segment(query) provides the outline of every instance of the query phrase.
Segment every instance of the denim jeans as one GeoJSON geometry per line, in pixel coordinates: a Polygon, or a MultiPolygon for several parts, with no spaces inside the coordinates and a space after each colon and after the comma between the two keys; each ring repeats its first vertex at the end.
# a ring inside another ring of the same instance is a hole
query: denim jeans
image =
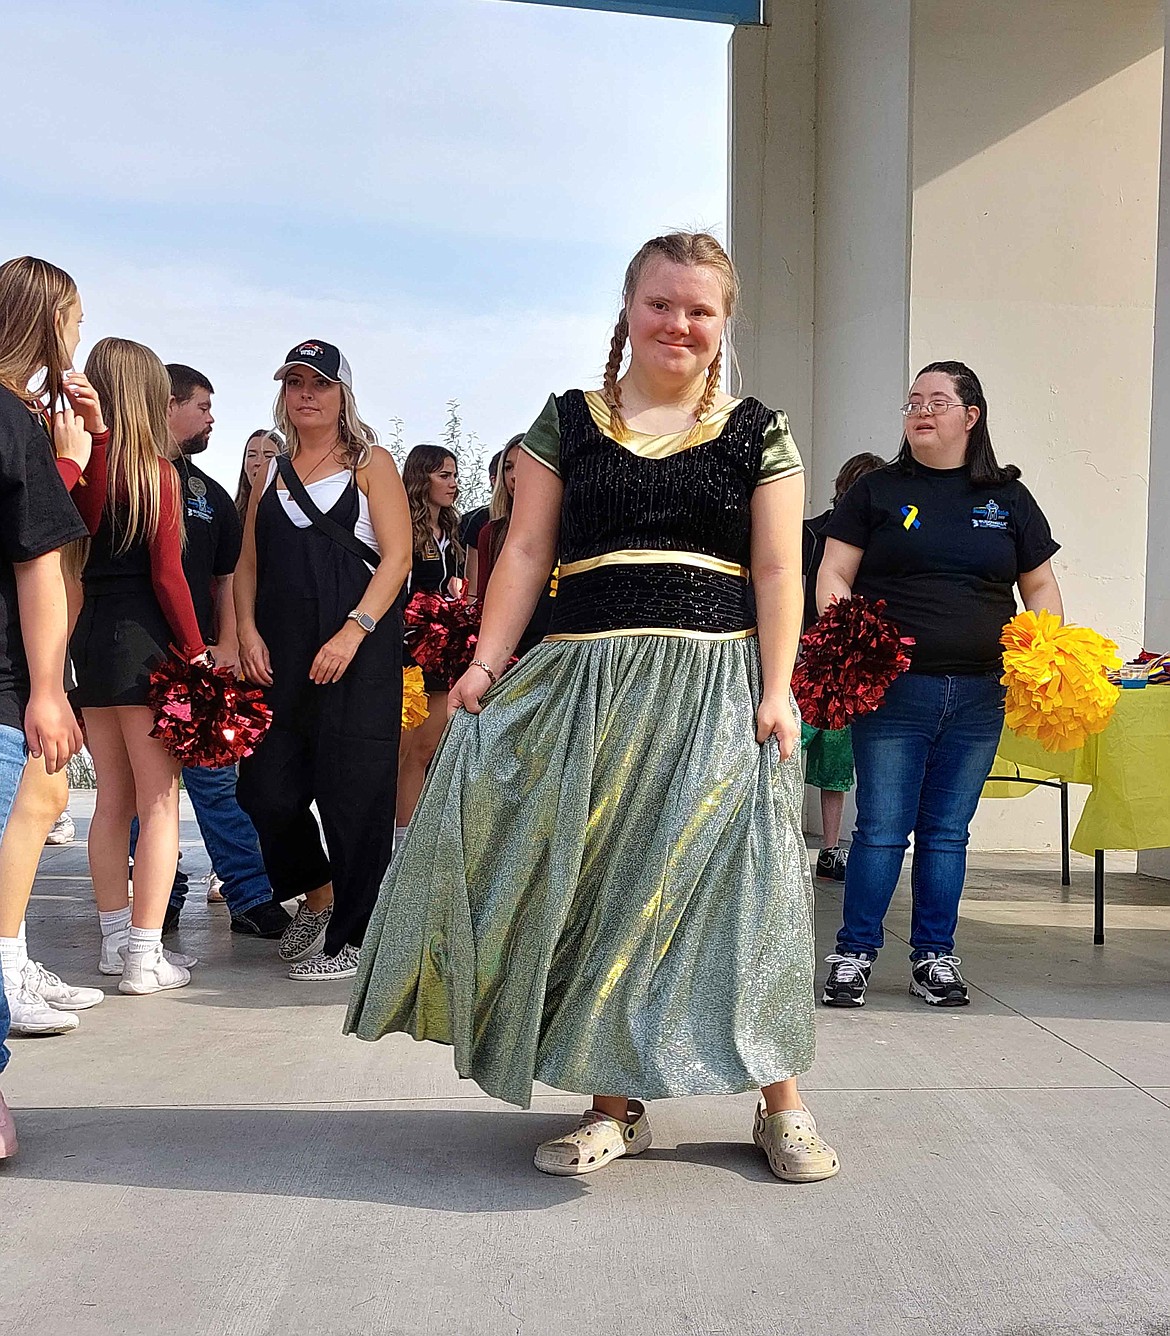
{"type": "MultiPolygon", "coordinates": [[[[237,772],[233,765],[218,768],[188,767],[182,770],[183,781],[192,805],[201,835],[215,873],[222,881],[222,893],[232,916],[237,916],[271,899],[272,893],[253,824],[236,801],[237,772]]],[[[180,909],[185,902],[188,886],[186,879],[181,878],[173,885],[169,905],[180,909]]],[[[131,857],[137,841],[136,821],[131,834],[131,857]]]]}
{"type": "MultiPolygon", "coordinates": [[[[26,748],[24,735],[20,730],[7,726],[0,726],[0,836],[1,838],[14,803],[26,760],[26,748]]],[[[0,975],[0,1073],[6,1067],[10,1055],[5,1043],[10,1027],[10,1011],[4,992],[2,975],[0,975]]]]}
{"type": "Polygon", "coordinates": [[[959,903],[964,885],[969,826],[994,759],[1003,724],[1004,691],[995,675],[941,676],[910,673],[895,680],[878,710],[853,721],[853,744],[857,776],[857,824],[847,866],[842,927],[837,939],[838,952],[874,958],[883,943],[883,922],[898,881],[911,831],[915,837],[912,883],[911,959],[953,952],[959,903]]]}

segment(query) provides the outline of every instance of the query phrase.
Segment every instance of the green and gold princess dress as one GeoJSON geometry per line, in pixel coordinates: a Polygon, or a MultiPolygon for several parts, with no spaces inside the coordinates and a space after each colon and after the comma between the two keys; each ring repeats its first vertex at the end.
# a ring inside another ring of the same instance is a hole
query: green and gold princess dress
{"type": "Polygon", "coordinates": [[[814,1054],[812,886],[800,821],[803,790],[799,750],[783,762],[774,738],[761,747],[754,736],[762,679],[749,578],[751,501],[755,488],[802,470],[785,418],[748,397],[714,413],[698,436],[611,438],[607,408],[597,394],[572,391],[551,399],[522,447],[563,479],[559,579],[551,632],[485,695],[481,714],[457,713],[435,757],[414,818],[386,876],[363,948],[345,1030],[370,1041],[397,1030],[453,1046],[456,1069],[490,1094],[527,1108],[535,1080],[563,1090],[651,1098],[743,1091],[807,1072],[814,1054]]]}

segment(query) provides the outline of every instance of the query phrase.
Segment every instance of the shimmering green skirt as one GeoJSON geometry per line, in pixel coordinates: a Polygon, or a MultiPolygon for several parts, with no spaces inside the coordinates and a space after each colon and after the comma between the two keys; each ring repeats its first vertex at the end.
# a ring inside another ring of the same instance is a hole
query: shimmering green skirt
{"type": "Polygon", "coordinates": [[[528,1107],[534,1079],[560,1089],[651,1098],[741,1091],[807,1072],[814,1055],[812,887],[800,820],[803,787],[799,749],[783,763],[774,739],[762,747],[754,740],[761,676],[756,639],[702,641],[664,636],[619,636],[575,642],[543,642],[489,692],[481,715],[456,714],[433,762],[416,814],[388,872],[365,941],[345,1030],[372,1041],[393,1030],[452,1045],[457,1070],[496,1097],[528,1107]]]}

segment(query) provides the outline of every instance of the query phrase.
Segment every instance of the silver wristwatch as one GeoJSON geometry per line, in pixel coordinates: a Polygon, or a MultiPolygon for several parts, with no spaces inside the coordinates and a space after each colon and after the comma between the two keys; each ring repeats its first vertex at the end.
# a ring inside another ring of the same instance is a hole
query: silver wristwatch
{"type": "Polygon", "coordinates": [[[358,609],[355,609],[348,613],[347,620],[354,620],[365,633],[372,633],[375,629],[377,624],[376,620],[366,613],[358,609]]]}

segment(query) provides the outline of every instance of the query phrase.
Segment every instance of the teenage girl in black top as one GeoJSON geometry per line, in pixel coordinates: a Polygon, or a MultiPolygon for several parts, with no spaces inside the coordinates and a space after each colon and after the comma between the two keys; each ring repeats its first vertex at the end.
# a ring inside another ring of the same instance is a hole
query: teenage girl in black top
{"type": "Polygon", "coordinates": [[[110,417],[110,445],[91,460],[85,487],[74,494],[92,538],[82,574],[84,605],[69,645],[77,683],[72,699],[82,710],[97,777],[97,799],[89,834],[89,861],[103,937],[100,971],[121,976],[120,992],[143,994],[186,986],[194,959],[163,952],[161,933],[179,854],[179,763],[151,733],[156,718],[147,701],[150,674],[173,645],[188,662],[203,657],[205,649],[182,564],[182,500],[178,474],[165,455],[172,447],[166,419],[171,384],[165,368],[152,351],[129,340],[106,338],[95,345],[85,369],[110,417]],[[130,909],[126,851],[135,814],[141,827],[135,854],[134,900],[130,909]]]}
{"type": "MultiPolygon", "coordinates": [[[[426,444],[413,447],[404,464],[403,477],[411,512],[413,559],[407,596],[422,591],[434,591],[456,598],[463,590],[464,552],[458,538],[460,518],[455,506],[459,493],[457,460],[444,448],[426,444]]],[[[400,832],[411,820],[429,766],[446,724],[448,682],[429,673],[424,673],[429,713],[424,724],[401,735],[396,822],[400,832]]],[[[406,663],[412,662],[407,649],[406,663]]]]}
{"type": "Polygon", "coordinates": [[[847,866],[842,925],[821,1000],[828,1006],[863,1006],[870,969],[883,942],[883,921],[898,881],[910,834],[915,836],[910,992],[930,1005],[963,1006],[970,1000],[953,951],[971,821],[996,752],[1003,724],[1001,629],[1016,611],[1015,589],[1028,610],[1064,611],[1050,559],[1059,548],[1040,509],[1013,466],[999,466],[988,434],[986,397],[974,371],[959,362],[938,362],[921,370],[902,410],[907,426],[896,463],[862,477],[837,505],[828,521],[818,584],[818,606],[855,593],[887,602],[888,614],[904,635],[915,637],[910,670],[892,684],[878,710],[853,721],[852,738],[857,776],[857,824],[847,866]]]}

